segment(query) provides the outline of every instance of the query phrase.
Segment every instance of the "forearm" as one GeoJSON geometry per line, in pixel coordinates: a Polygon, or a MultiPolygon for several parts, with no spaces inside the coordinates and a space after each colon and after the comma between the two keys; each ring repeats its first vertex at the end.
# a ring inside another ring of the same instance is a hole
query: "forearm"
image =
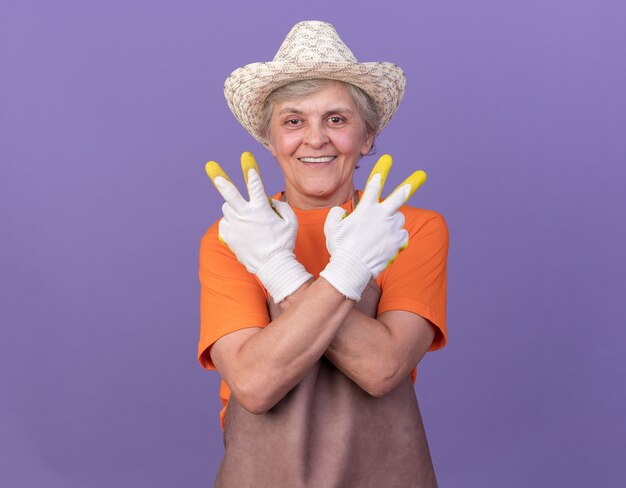
{"type": "Polygon", "coordinates": [[[398,369],[398,359],[391,332],[385,324],[374,318],[369,317],[354,307],[349,313],[326,350],[325,355],[335,366],[367,392],[374,396],[379,396],[384,393],[389,382],[393,381],[398,369]]]}
{"type": "Polygon", "coordinates": [[[354,302],[345,298],[324,280],[321,279],[312,284],[308,283],[304,285],[293,295],[281,303],[282,314],[244,343],[237,358],[238,369],[245,372],[245,384],[241,386],[246,395],[257,400],[260,411],[265,411],[274,405],[305,376],[313,365],[324,353],[338,330],[353,307],[354,302]]]}
{"type": "MultiPolygon", "coordinates": [[[[395,380],[399,368],[398,364],[399,360],[397,347],[394,347],[393,339],[390,329],[382,322],[365,314],[353,307],[346,316],[325,351],[325,355],[335,366],[367,392],[375,396],[382,394],[389,383],[395,380]]],[[[287,311],[292,304],[292,300],[286,300],[278,304],[282,312],[287,311]]]]}
{"type": "Polygon", "coordinates": [[[431,345],[435,335],[435,328],[428,320],[416,314],[401,310],[386,311],[374,319],[354,309],[350,313],[335,336],[326,353],[326,357],[334,363],[336,367],[358,384],[371,395],[378,397],[386,394],[394,389],[409,376],[411,371],[422,359],[431,345]]]}
{"type": "MultiPolygon", "coordinates": [[[[367,392],[375,397],[385,393],[391,382],[395,381],[400,367],[397,347],[394,346],[393,339],[390,329],[382,322],[365,314],[353,306],[332,338],[324,354],[335,366],[367,392]]],[[[283,313],[290,308],[294,302],[291,298],[278,304],[283,313]]],[[[310,286],[310,282],[305,286],[310,286]]]]}

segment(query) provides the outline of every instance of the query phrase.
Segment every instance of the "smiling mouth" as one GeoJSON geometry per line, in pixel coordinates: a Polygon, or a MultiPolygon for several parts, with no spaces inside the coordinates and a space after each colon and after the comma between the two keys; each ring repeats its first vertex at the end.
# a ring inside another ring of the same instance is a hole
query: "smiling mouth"
{"type": "Polygon", "coordinates": [[[298,158],[301,162],[308,163],[328,163],[332,161],[337,157],[335,156],[325,156],[323,157],[304,157],[298,158]]]}

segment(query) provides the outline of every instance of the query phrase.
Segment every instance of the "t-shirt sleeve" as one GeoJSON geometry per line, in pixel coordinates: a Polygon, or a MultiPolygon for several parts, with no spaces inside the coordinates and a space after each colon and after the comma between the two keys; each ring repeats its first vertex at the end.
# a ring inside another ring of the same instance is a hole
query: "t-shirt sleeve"
{"type": "Polygon", "coordinates": [[[269,322],[266,291],[255,276],[247,271],[228,247],[218,240],[218,227],[215,223],[206,233],[201,241],[199,255],[200,303],[200,334],[198,348],[198,360],[205,369],[216,369],[210,357],[209,349],[218,339],[231,332],[250,327],[265,327],[269,322]]]}
{"type": "Polygon", "coordinates": [[[435,328],[435,337],[428,351],[432,351],[443,348],[447,342],[446,321],[446,272],[449,237],[445,219],[438,213],[406,206],[401,209],[406,218],[405,227],[409,233],[409,245],[381,275],[381,284],[382,293],[378,310],[379,314],[391,310],[405,310],[417,314],[430,321],[435,328]]]}

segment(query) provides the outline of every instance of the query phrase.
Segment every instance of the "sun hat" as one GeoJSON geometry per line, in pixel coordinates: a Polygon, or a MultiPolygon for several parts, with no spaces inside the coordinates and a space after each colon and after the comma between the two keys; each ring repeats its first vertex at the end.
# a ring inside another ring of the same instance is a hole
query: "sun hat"
{"type": "Polygon", "coordinates": [[[397,109],[402,99],[406,84],[406,76],[401,68],[391,62],[371,62],[359,63],[354,55],[341,39],[332,24],[320,21],[304,21],[296,24],[286,37],[272,61],[252,63],[237,69],[226,79],[224,89],[225,96],[230,109],[241,124],[254,138],[267,147],[269,142],[261,135],[260,127],[261,113],[266,98],[275,89],[295,81],[318,78],[344,81],[359,87],[373,99],[378,109],[380,123],[376,131],[376,135],[385,127],[397,109]]]}

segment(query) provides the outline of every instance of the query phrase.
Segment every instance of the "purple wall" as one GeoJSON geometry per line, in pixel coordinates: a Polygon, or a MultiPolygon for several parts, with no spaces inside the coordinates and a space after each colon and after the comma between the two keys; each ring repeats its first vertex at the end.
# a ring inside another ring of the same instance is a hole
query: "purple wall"
{"type": "MultiPolygon", "coordinates": [[[[238,154],[247,149],[256,153],[270,191],[280,190],[279,174],[268,153],[240,128],[221,95],[224,78],[234,69],[249,62],[270,60],[294,22],[309,19],[330,20],[361,61],[393,60],[408,72],[408,92],[398,113],[378,141],[378,153],[391,152],[396,162],[388,187],[416,168],[426,169],[430,180],[411,202],[445,214],[452,235],[449,264],[449,346],[424,358],[416,386],[441,487],[579,487],[624,485],[626,474],[625,304],[626,60],[626,8],[618,1],[335,2],[240,2],[180,1],[59,2],[3,0],[0,13],[0,485],[15,487],[134,487],[211,486],[222,454],[217,374],[202,371],[195,358],[198,329],[197,249],[202,232],[220,215],[220,199],[202,170],[206,159],[217,159],[239,183],[238,154]]],[[[367,158],[357,179],[361,185],[376,158],[367,158]]]]}

